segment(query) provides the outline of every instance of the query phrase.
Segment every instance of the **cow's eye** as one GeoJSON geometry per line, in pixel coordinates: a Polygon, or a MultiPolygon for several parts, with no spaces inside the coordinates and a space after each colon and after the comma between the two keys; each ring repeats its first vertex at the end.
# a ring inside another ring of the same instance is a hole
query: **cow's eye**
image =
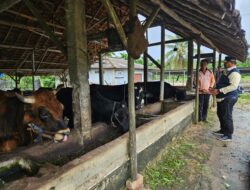
{"type": "Polygon", "coordinates": [[[48,120],[50,118],[50,114],[47,110],[43,108],[39,108],[39,117],[43,120],[48,120]]]}

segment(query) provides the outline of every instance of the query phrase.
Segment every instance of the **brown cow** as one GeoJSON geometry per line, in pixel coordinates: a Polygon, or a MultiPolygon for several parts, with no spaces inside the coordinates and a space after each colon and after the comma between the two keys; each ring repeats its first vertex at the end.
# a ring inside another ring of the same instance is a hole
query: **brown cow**
{"type": "Polygon", "coordinates": [[[25,145],[31,142],[31,135],[27,130],[27,126],[33,125],[37,126],[42,130],[50,133],[53,140],[53,136],[62,137],[56,140],[66,140],[65,136],[69,134],[69,130],[64,123],[62,119],[63,107],[61,103],[57,99],[53,92],[45,89],[40,89],[31,95],[33,96],[23,96],[14,92],[0,93],[0,151],[5,152],[13,150],[16,146],[21,145],[25,145]]]}

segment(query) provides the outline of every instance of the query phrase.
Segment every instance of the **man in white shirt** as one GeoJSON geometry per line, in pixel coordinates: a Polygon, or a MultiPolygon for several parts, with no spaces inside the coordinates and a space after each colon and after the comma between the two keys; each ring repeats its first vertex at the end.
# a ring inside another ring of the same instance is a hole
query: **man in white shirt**
{"type": "Polygon", "coordinates": [[[217,101],[217,113],[220,123],[220,129],[219,131],[215,131],[214,134],[219,135],[218,140],[225,141],[232,141],[232,135],[234,130],[232,114],[234,104],[237,102],[238,96],[238,88],[241,78],[239,71],[236,67],[236,58],[234,57],[229,56],[225,57],[224,65],[227,71],[223,73],[220,78],[217,84],[216,85],[216,89],[210,89],[211,94],[212,94],[216,95],[217,101]]]}

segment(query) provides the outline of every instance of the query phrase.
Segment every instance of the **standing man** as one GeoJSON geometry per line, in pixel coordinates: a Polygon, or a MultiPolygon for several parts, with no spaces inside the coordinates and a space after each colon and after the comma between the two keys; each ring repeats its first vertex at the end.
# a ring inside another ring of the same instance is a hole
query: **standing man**
{"type": "Polygon", "coordinates": [[[199,71],[199,110],[199,121],[206,121],[207,119],[207,115],[209,104],[210,93],[209,89],[214,87],[215,81],[215,79],[213,73],[207,67],[208,63],[207,59],[203,59],[202,61],[201,59],[201,67],[199,71]]]}
{"type": "Polygon", "coordinates": [[[237,102],[238,96],[238,88],[241,78],[240,72],[239,71],[236,67],[236,58],[234,57],[227,56],[226,58],[225,56],[224,66],[226,70],[221,76],[216,86],[216,89],[210,89],[210,92],[215,95],[216,95],[217,101],[217,113],[220,123],[220,129],[219,131],[215,131],[214,134],[218,135],[218,140],[225,141],[232,141],[232,135],[234,131],[233,121],[232,114],[234,104],[237,102]]]}

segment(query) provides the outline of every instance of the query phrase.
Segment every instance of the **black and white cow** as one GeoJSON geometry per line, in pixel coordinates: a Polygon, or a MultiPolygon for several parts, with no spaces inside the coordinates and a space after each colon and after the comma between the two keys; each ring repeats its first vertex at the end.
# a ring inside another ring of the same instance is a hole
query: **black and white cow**
{"type": "MultiPolygon", "coordinates": [[[[121,85],[104,85],[92,84],[90,87],[91,91],[95,89],[101,93],[101,95],[108,99],[120,102],[125,100],[128,106],[128,86],[127,84],[121,85]]],[[[142,102],[144,95],[143,91],[143,87],[139,84],[135,84],[134,88],[135,100],[135,109],[138,110],[142,107],[142,102]]]]}
{"type": "MultiPolygon", "coordinates": [[[[136,83],[137,86],[141,86],[143,87],[144,95],[145,95],[147,99],[147,103],[153,103],[159,101],[160,93],[160,81],[151,81],[146,83],[146,85],[145,87],[143,82],[136,83]]],[[[164,99],[172,98],[176,98],[178,101],[183,100],[186,98],[186,92],[185,90],[181,90],[173,86],[166,82],[164,82],[164,99]]]]}
{"type": "MultiPolygon", "coordinates": [[[[125,101],[117,101],[111,100],[103,96],[98,90],[94,88],[90,88],[91,101],[92,121],[93,122],[103,122],[114,125],[118,127],[125,133],[128,129],[128,109],[125,101]]],[[[61,88],[57,93],[57,98],[64,106],[64,110],[63,115],[67,117],[69,120],[68,126],[72,128],[74,127],[73,120],[74,115],[72,107],[72,88],[61,88]]]]}

